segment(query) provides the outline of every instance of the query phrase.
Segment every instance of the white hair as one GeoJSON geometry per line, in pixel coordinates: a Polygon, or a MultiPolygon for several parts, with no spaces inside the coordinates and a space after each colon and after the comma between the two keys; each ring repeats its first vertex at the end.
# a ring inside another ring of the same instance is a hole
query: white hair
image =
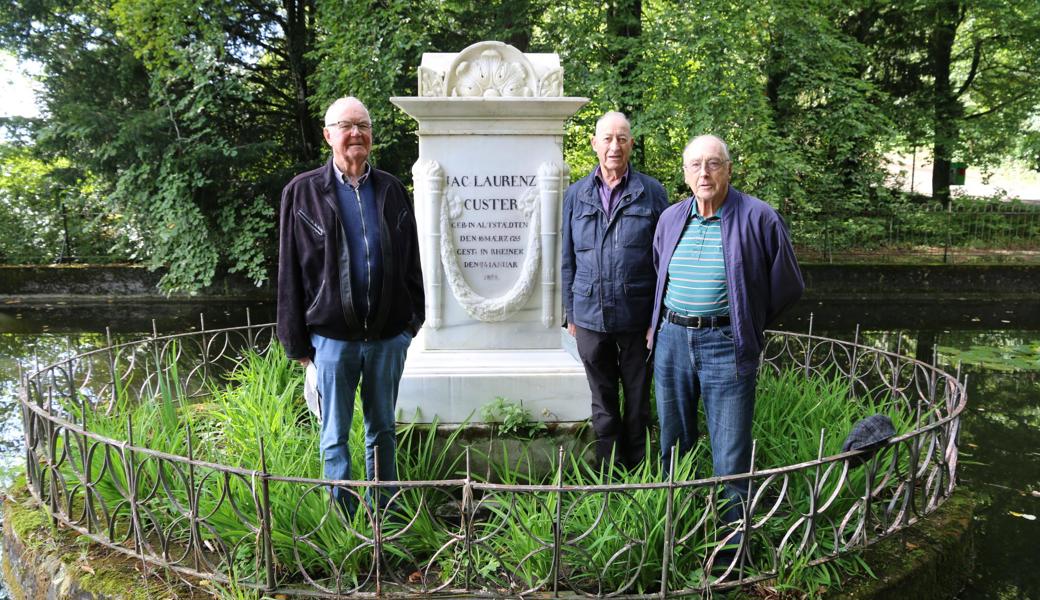
{"type": "Polygon", "coordinates": [[[625,124],[631,132],[631,124],[627,117],[624,113],[617,111],[608,111],[601,116],[596,122],[595,130],[598,134],[601,124],[607,120],[613,118],[619,118],[624,121],[625,124]]]}
{"type": "Polygon", "coordinates": [[[354,104],[359,105],[368,115],[368,109],[358,98],[351,96],[344,96],[333,101],[325,112],[324,120],[324,124],[328,126],[335,113],[342,109],[345,105],[354,104]]]}
{"type": "Polygon", "coordinates": [[[683,163],[685,164],[689,156],[691,148],[698,142],[705,139],[710,139],[716,141],[722,149],[723,155],[727,162],[731,160],[728,145],[720,137],[709,134],[697,136],[691,139],[685,147],[682,154],[683,163]]]}

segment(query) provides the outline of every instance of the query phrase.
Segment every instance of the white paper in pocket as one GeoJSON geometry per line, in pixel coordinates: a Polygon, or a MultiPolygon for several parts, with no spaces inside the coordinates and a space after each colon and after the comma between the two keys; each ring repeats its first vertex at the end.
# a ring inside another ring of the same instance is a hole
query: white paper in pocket
{"type": "Polygon", "coordinates": [[[321,422],[321,401],[320,394],[317,388],[317,371],[313,361],[307,364],[305,371],[304,395],[308,409],[317,417],[319,422],[321,422]]]}

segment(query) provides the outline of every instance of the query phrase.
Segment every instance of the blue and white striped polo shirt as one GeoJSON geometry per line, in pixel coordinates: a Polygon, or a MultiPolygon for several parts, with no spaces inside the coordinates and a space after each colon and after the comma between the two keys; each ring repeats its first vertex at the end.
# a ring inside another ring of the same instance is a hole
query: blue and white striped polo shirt
{"type": "Polygon", "coordinates": [[[707,220],[698,214],[696,200],[692,204],[690,216],[668,266],[668,276],[664,300],[665,307],[682,316],[717,316],[729,314],[729,307],[721,231],[721,216],[718,212],[707,220]]]}

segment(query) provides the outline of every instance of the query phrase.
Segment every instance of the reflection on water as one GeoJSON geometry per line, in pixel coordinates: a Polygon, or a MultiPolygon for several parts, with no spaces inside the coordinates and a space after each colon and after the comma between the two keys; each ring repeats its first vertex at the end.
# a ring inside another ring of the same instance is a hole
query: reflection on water
{"type": "MultiPolygon", "coordinates": [[[[978,559],[970,586],[959,596],[960,600],[1040,599],[1040,571],[1038,567],[1040,528],[1040,516],[1040,369],[1008,373],[967,365],[970,409],[966,415],[962,445],[961,483],[980,497],[980,507],[977,513],[975,542],[978,559]]],[[[1033,361],[1040,357],[1040,332],[1031,332],[1025,339],[1031,339],[1034,349],[1033,361]]],[[[959,348],[969,348],[983,341],[976,336],[964,336],[959,348]]]]}
{"type": "MultiPolygon", "coordinates": [[[[959,362],[969,382],[969,410],[965,418],[960,469],[961,483],[982,499],[977,515],[977,567],[970,586],[958,597],[962,600],[1040,599],[1040,572],[1036,562],[1040,520],[1029,520],[1029,516],[1040,517],[1040,310],[1035,303],[935,303],[850,302],[800,304],[777,328],[805,332],[812,313],[813,333],[851,341],[860,323],[859,341],[927,359],[935,354],[952,371],[959,362]]],[[[165,303],[146,305],[99,304],[90,307],[48,306],[37,309],[0,306],[0,475],[5,485],[12,471],[20,470],[23,458],[20,413],[17,406],[18,370],[49,363],[74,352],[106,343],[105,325],[110,325],[114,339],[136,339],[151,332],[153,317],[160,334],[198,329],[200,308],[205,312],[207,329],[245,324],[246,304],[232,305],[165,303]]],[[[274,318],[271,304],[250,304],[252,322],[266,323],[274,318]]],[[[0,589],[0,600],[7,594],[0,589]]]]}

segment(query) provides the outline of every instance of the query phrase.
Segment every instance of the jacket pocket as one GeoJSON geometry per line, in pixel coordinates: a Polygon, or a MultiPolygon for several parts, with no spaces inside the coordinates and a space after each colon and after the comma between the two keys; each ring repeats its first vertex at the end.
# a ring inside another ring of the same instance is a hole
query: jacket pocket
{"type": "Polygon", "coordinates": [[[572,229],[572,238],[575,251],[581,251],[590,250],[595,247],[595,241],[597,237],[597,231],[599,216],[598,211],[594,208],[583,204],[580,211],[574,214],[570,226],[572,229]]]}
{"type": "Polygon", "coordinates": [[[572,282],[572,293],[577,296],[589,297],[592,293],[592,284],[589,282],[577,281],[572,282]]]}
{"type": "Polygon", "coordinates": [[[638,204],[632,204],[627,206],[618,224],[620,231],[621,245],[628,247],[637,247],[647,249],[651,247],[654,233],[655,223],[653,210],[649,207],[638,204]]]}
{"type": "Polygon", "coordinates": [[[324,238],[325,233],[322,227],[313,219],[306,214],[302,209],[298,209],[296,214],[309,230],[319,239],[324,238]]]}
{"type": "Polygon", "coordinates": [[[318,305],[320,301],[323,292],[326,286],[326,279],[322,279],[313,299],[307,308],[305,312],[305,316],[310,316],[315,309],[318,305]]]}

